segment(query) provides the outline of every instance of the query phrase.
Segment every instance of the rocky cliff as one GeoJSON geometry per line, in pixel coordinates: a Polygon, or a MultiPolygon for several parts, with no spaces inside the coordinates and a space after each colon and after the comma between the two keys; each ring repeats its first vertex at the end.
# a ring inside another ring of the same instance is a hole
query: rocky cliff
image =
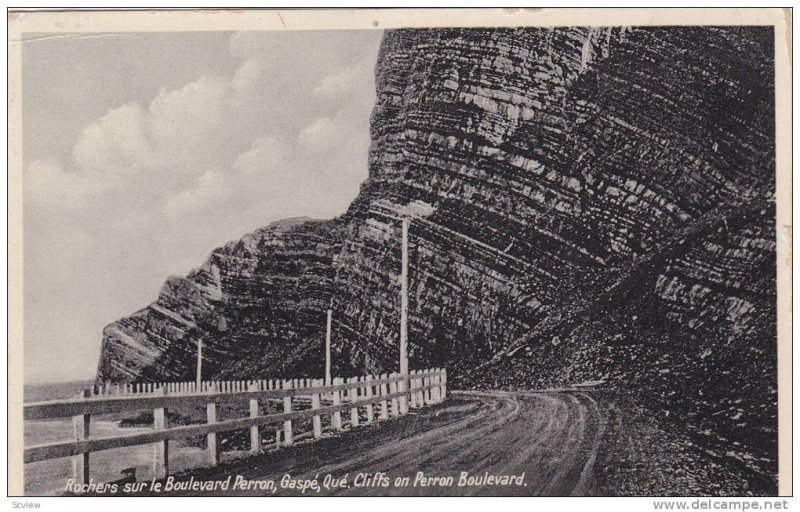
{"type": "Polygon", "coordinates": [[[452,29],[387,31],[376,68],[377,101],[372,116],[369,177],[346,214],[331,221],[296,219],[276,223],[214,251],[205,264],[184,278],[169,278],[154,304],[105,328],[98,380],[192,379],[196,340],[204,340],[207,377],[316,376],[322,374],[325,309],[334,309],[333,365],[337,373],[395,371],[399,326],[399,217],[410,217],[410,366],[446,366],[457,387],[540,388],[591,385],[632,393],[656,415],[685,434],[719,463],[739,465],[761,491],[773,489],[776,469],[776,363],[773,56],[771,27],[452,29]]]}

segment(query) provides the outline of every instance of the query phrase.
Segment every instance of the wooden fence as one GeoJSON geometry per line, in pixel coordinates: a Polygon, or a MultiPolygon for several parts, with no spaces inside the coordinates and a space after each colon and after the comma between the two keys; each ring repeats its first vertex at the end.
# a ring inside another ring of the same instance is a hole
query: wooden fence
{"type": "MultiPolygon", "coordinates": [[[[156,383],[150,382],[130,384],[114,384],[110,383],[96,384],[86,389],[81,396],[97,397],[104,396],[139,395],[160,393],[162,387],[167,394],[192,393],[206,393],[212,390],[227,392],[248,391],[253,386],[257,386],[258,390],[280,389],[284,380],[274,379],[260,379],[258,380],[217,381],[202,381],[198,389],[197,382],[193,381],[156,383]]],[[[322,379],[291,379],[290,381],[293,389],[307,388],[321,385],[322,379]]]]}
{"type": "Polygon", "coordinates": [[[447,375],[443,368],[410,372],[407,377],[397,374],[334,379],[331,385],[325,386],[322,380],[301,379],[287,380],[260,380],[229,382],[204,382],[199,391],[194,383],[177,383],[129,388],[103,386],[103,391],[85,390],[80,398],[24,404],[24,420],[34,420],[73,417],[74,440],[49,443],[24,447],[25,463],[72,456],[74,478],[80,485],[90,481],[89,456],[91,452],[144,444],[154,444],[153,472],[156,478],[165,478],[169,472],[169,440],[206,435],[208,463],[213,466],[219,464],[220,454],[217,433],[243,429],[250,429],[250,452],[257,453],[262,450],[262,427],[276,425],[276,445],[291,446],[295,437],[293,421],[311,417],[313,439],[323,436],[322,417],[329,415],[332,430],[343,430],[345,422],[352,428],[378,420],[384,420],[406,414],[409,409],[442,402],[446,396],[447,375]],[[153,429],[148,431],[100,438],[91,436],[90,421],[92,415],[141,412],[153,410],[153,429]],[[170,408],[205,407],[207,423],[169,427],[166,412],[170,408]],[[249,400],[249,417],[218,421],[217,410],[219,402],[249,400]],[[282,405],[283,413],[261,415],[260,404],[267,401],[282,405]]]}

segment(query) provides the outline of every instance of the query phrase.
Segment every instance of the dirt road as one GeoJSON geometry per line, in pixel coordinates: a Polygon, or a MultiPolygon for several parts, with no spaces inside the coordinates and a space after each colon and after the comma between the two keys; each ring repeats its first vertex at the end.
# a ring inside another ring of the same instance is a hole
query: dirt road
{"type": "Polygon", "coordinates": [[[709,457],[710,452],[660,424],[649,411],[623,395],[611,392],[575,390],[558,392],[476,392],[451,394],[445,403],[410,411],[408,415],[335,433],[327,431],[321,440],[303,442],[256,456],[225,453],[224,463],[214,468],[200,468],[169,477],[173,484],[191,485],[206,482],[242,482],[251,487],[214,490],[187,487],[159,494],[192,495],[316,495],[436,496],[441,495],[520,495],[524,496],[617,495],[657,496],[774,494],[769,484],[757,486],[758,479],[720,457],[709,457]],[[517,481],[506,486],[477,481],[476,485],[458,486],[462,471],[475,478],[511,476],[517,481]],[[303,482],[324,482],[326,475],[335,482],[347,479],[344,487],[299,490],[303,482]],[[420,473],[427,479],[452,477],[450,484],[419,479],[420,473]],[[395,479],[408,477],[408,486],[398,486],[395,479]]]}
{"type": "MultiPolygon", "coordinates": [[[[327,474],[337,477],[348,476],[348,488],[322,489],[320,494],[363,495],[569,495],[601,494],[595,472],[595,465],[609,420],[610,406],[600,403],[587,393],[493,393],[461,393],[450,397],[446,403],[426,408],[402,418],[354,429],[337,436],[228,463],[217,468],[208,468],[177,476],[179,480],[223,480],[230,475],[248,480],[272,480],[276,482],[277,494],[300,494],[297,490],[281,489],[281,478],[287,473],[295,480],[321,479],[327,474]],[[486,474],[520,476],[521,485],[491,485],[457,486],[461,471],[482,479],[486,474]],[[404,488],[372,486],[357,486],[356,475],[363,474],[362,479],[383,472],[392,483],[396,477],[409,476],[412,485],[404,488]],[[452,486],[414,484],[419,471],[427,477],[454,477],[452,486]]],[[[272,494],[262,489],[239,490],[213,493],[205,491],[196,494],[272,494]]]]}

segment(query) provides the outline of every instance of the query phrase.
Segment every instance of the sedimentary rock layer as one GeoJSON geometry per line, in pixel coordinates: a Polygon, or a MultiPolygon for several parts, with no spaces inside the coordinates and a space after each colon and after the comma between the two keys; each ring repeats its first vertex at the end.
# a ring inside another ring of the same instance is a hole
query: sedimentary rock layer
{"type": "Polygon", "coordinates": [[[660,27],[656,28],[569,28],[396,30],[385,34],[376,69],[377,101],[372,115],[369,177],[346,214],[331,221],[294,220],[277,223],[213,252],[208,262],[185,278],[169,278],[156,303],[105,328],[98,380],[187,379],[193,375],[196,340],[206,344],[206,377],[319,376],[322,371],[325,310],[334,309],[333,365],[336,373],[395,371],[399,325],[399,217],[410,217],[410,367],[445,366],[459,387],[541,388],[590,384],[629,391],[723,462],[738,464],[770,489],[776,469],[776,364],[773,56],[771,27],[660,27]]]}

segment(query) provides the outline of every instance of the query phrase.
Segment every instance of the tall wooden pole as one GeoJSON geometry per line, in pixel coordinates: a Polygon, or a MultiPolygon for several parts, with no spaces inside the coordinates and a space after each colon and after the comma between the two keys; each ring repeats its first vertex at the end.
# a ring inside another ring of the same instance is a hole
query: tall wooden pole
{"type": "Polygon", "coordinates": [[[198,393],[201,389],[202,383],[202,348],[203,346],[202,339],[198,339],[197,359],[196,370],[196,385],[198,393]]]}
{"type": "Polygon", "coordinates": [[[402,258],[401,281],[401,314],[400,337],[400,374],[404,377],[408,375],[407,336],[408,296],[408,220],[403,218],[402,225],[402,258]]]}
{"type": "Polygon", "coordinates": [[[326,333],[325,350],[325,385],[330,386],[332,381],[331,378],[331,332],[332,314],[332,310],[328,308],[327,313],[326,333]]]}

